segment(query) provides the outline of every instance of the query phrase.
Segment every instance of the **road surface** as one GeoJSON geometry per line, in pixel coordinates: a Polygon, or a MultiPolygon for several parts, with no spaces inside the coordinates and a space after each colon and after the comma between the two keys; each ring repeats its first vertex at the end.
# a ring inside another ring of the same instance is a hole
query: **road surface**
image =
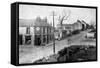
{"type": "MultiPolygon", "coordinates": [[[[53,54],[54,54],[53,51],[53,47],[52,43],[50,44],[45,45],[47,46],[34,46],[30,45],[26,46],[20,46],[20,48],[18,48],[22,51],[19,51],[19,62],[20,64],[25,63],[32,63],[37,60],[41,58],[49,56],[53,54]]],[[[55,53],[57,53],[57,52],[65,47],[67,47],[71,45],[80,45],[78,44],[87,45],[96,45],[96,44],[95,40],[89,41],[84,41],[84,37],[88,31],[87,29],[87,31],[83,31],[78,34],[71,36],[67,38],[59,41],[55,41],[55,53]],[[68,40],[70,38],[71,39],[71,43],[69,45],[68,40]]]]}

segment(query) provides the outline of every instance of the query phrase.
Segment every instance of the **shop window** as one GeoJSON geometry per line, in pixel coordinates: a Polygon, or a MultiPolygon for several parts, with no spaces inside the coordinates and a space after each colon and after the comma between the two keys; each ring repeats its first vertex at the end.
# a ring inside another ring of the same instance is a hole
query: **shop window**
{"type": "Polygon", "coordinates": [[[25,36],[25,43],[26,45],[30,45],[31,43],[31,35],[27,35],[29,36],[25,36]]]}

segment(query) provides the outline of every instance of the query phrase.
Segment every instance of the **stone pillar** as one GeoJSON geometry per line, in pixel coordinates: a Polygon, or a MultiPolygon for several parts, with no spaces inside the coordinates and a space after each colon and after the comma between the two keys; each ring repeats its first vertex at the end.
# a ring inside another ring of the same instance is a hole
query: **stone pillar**
{"type": "Polygon", "coordinates": [[[35,27],[30,27],[30,31],[31,37],[31,45],[34,46],[34,40],[35,30],[34,32],[35,27]]]}
{"type": "Polygon", "coordinates": [[[34,46],[34,35],[32,35],[31,38],[31,45],[34,46]]]}
{"type": "Polygon", "coordinates": [[[41,44],[43,44],[43,27],[41,27],[41,44]]]}

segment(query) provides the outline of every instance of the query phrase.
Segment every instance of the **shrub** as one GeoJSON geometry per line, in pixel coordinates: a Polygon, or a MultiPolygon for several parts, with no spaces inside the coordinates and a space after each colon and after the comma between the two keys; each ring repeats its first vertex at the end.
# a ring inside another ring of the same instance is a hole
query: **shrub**
{"type": "Polygon", "coordinates": [[[96,53],[95,48],[94,46],[88,45],[90,46],[80,45],[73,45],[67,48],[65,48],[58,52],[59,56],[57,59],[59,62],[66,61],[66,62],[69,61],[67,62],[72,61],[77,61],[90,60],[90,59],[93,60],[97,58],[95,57],[96,55],[92,53],[96,53]]]}

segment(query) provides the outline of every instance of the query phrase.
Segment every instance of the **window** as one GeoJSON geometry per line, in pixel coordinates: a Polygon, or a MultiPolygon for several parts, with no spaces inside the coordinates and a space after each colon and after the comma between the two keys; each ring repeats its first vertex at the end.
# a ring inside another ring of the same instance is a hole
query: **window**
{"type": "Polygon", "coordinates": [[[26,32],[26,34],[30,34],[30,27],[27,27],[26,32]]]}

